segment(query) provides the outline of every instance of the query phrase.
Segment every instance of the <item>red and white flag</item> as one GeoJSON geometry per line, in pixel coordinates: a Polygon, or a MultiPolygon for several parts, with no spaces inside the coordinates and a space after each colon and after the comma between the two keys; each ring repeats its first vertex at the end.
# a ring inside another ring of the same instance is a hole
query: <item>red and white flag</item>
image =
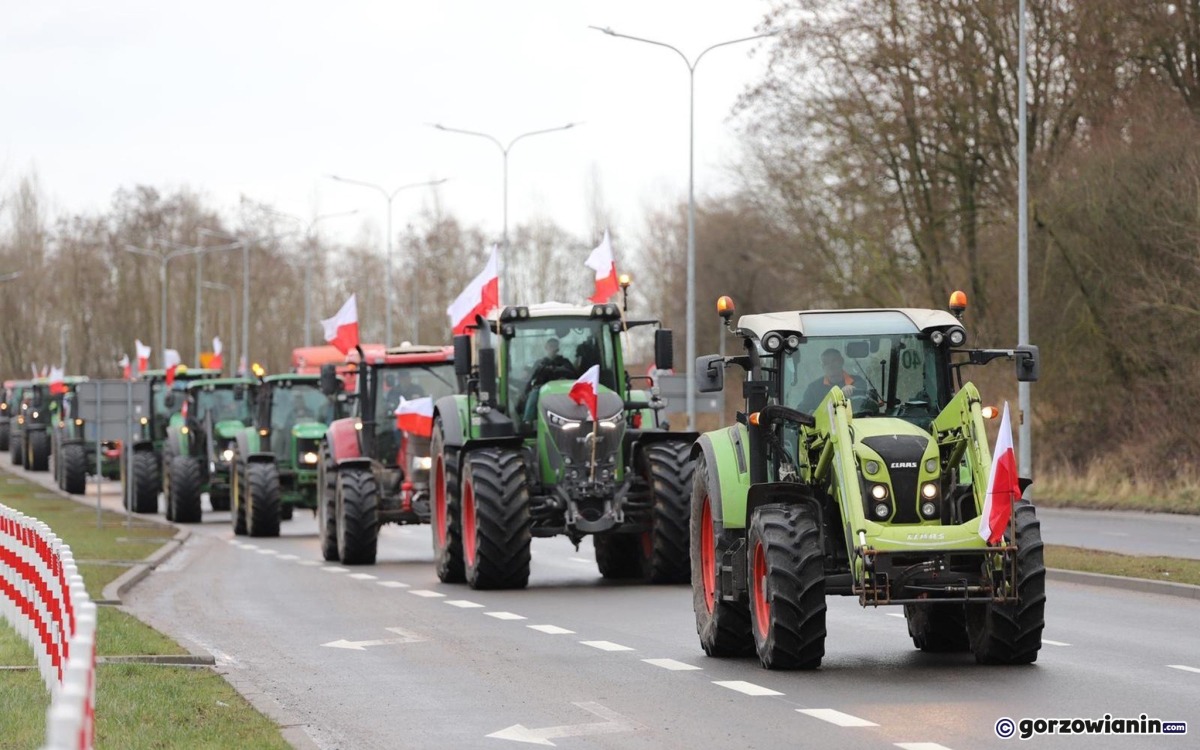
{"type": "Polygon", "coordinates": [[[127,354],[123,354],[122,358],[117,363],[122,369],[122,378],[128,380],[132,378],[131,365],[130,359],[127,354]]]}
{"type": "Polygon", "coordinates": [[[585,261],[585,265],[595,271],[595,292],[588,300],[594,303],[605,303],[619,290],[619,282],[609,232],[606,230],[600,244],[593,250],[585,261]]]}
{"type": "Polygon", "coordinates": [[[35,380],[38,376],[38,370],[36,364],[32,363],[31,364],[32,376],[35,380]]]}
{"type": "Polygon", "coordinates": [[[490,250],[489,259],[483,271],[474,278],[447,309],[454,335],[465,334],[468,326],[474,323],[476,316],[485,316],[499,305],[498,248],[494,244],[490,250]]]}
{"type": "Polygon", "coordinates": [[[394,413],[396,417],[396,425],[399,430],[421,437],[430,437],[432,433],[433,419],[433,400],[430,396],[409,400],[402,398],[394,413]]]}
{"type": "Polygon", "coordinates": [[[219,337],[214,337],[212,346],[213,348],[213,356],[210,361],[210,365],[213,369],[222,370],[223,368],[223,358],[222,354],[223,348],[222,343],[219,337]]]}
{"type": "Polygon", "coordinates": [[[1004,409],[990,470],[985,498],[980,521],[979,536],[990,544],[1000,541],[1008,525],[1014,503],[1021,495],[1016,458],[1013,443],[1008,403],[1004,409]]]}
{"type": "Polygon", "coordinates": [[[137,370],[139,373],[147,371],[150,356],[152,351],[150,347],[145,345],[139,340],[135,339],[136,354],[137,362],[137,370]]]}
{"type": "Polygon", "coordinates": [[[599,384],[599,365],[592,365],[572,386],[568,394],[569,398],[579,404],[586,406],[593,421],[597,420],[598,408],[599,384]]]}
{"type": "Polygon", "coordinates": [[[62,368],[55,366],[51,366],[49,372],[49,391],[51,395],[60,395],[66,393],[67,389],[64,380],[65,376],[62,368]]]}
{"type": "Polygon", "coordinates": [[[346,354],[359,344],[359,337],[356,294],[351,294],[349,298],[334,316],[320,321],[323,327],[325,340],[339,350],[342,354],[346,354]]]}
{"type": "Polygon", "coordinates": [[[182,360],[178,351],[173,349],[164,349],[165,381],[169,387],[173,384],[178,366],[181,364],[182,360]]]}

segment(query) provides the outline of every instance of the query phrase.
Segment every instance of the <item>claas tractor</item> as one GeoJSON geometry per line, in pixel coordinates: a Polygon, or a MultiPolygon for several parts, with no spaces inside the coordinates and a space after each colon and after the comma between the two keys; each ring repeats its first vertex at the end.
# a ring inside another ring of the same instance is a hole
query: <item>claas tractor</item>
{"type": "MultiPolygon", "coordinates": [[[[97,467],[95,434],[78,414],[80,406],[75,386],[87,378],[65,378],[64,385],[67,391],[59,396],[59,407],[52,429],[52,454],[56,484],[69,494],[83,494],[86,489],[87,476],[95,476],[97,467]]],[[[100,443],[100,476],[109,479],[121,479],[121,441],[106,440],[100,443]]]]}
{"type": "MultiPolygon", "coordinates": [[[[455,338],[457,372],[466,382],[462,393],[436,402],[432,440],[435,515],[433,538],[437,572],[442,582],[467,582],[472,588],[523,588],[529,581],[532,538],[565,535],[577,547],[585,536],[592,536],[598,569],[605,578],[637,578],[660,583],[684,582],[688,577],[688,495],[693,464],[688,452],[696,434],[667,431],[659,418],[665,404],[654,391],[635,390],[625,368],[624,338],[629,327],[659,324],[653,320],[627,320],[618,304],[545,304],[503,307],[488,319],[478,318],[471,334],[455,338]],[[590,372],[595,379],[595,406],[572,397],[577,381],[590,372]]],[[[671,331],[655,330],[655,365],[662,370],[672,367],[671,331]]]]}
{"type": "Polygon", "coordinates": [[[4,381],[0,396],[0,451],[10,451],[10,437],[12,433],[13,417],[19,409],[22,390],[31,383],[26,380],[10,380],[4,381]]]}
{"type": "Polygon", "coordinates": [[[695,617],[701,645],[710,656],[756,655],[767,669],[817,669],[826,649],[826,595],[853,596],[864,607],[902,605],[914,646],[924,651],[972,651],[978,663],[1033,663],[1042,643],[1045,575],[1040,529],[1033,504],[1020,498],[1015,475],[1004,498],[1013,504],[1002,539],[991,544],[979,535],[991,461],[984,418],[995,410],[984,406],[976,386],[963,380],[963,369],[1001,359],[1014,360],[1019,382],[1038,379],[1038,348],[971,349],[961,319],[967,299],[958,291],[948,311],[927,309],[813,310],[744,315],[731,327],[734,308],[726,296],[717,307],[745,349],[741,355],[698,357],[695,383],[701,392],[721,391],[727,365],[743,368],[745,407],[733,425],[703,434],[693,447],[697,465],[691,500],[692,583],[695,617]]]}
{"type": "Polygon", "coordinates": [[[291,519],[295,508],[317,510],[319,462],[322,440],[330,423],[341,414],[344,401],[327,398],[320,388],[319,375],[287,374],[259,375],[260,381],[254,400],[256,405],[254,424],[237,433],[233,459],[231,519],[235,535],[278,536],[281,520],[291,519]]]}
{"type": "Polygon", "coordinates": [[[250,424],[253,411],[253,379],[241,377],[191,380],[180,391],[167,390],[166,401],[169,408],[180,395],[184,399],[179,413],[171,417],[163,449],[167,520],[184,523],[196,523],[201,521],[201,494],[207,492],[214,511],[230,510],[231,469],[237,435],[250,424]]]}
{"type": "Polygon", "coordinates": [[[370,347],[358,349],[353,394],[343,394],[344,381],[331,363],[321,366],[322,389],[329,398],[348,398],[356,415],[332,421],[323,440],[318,486],[321,496],[317,515],[323,558],[348,564],[375,564],[379,529],[383,523],[414,524],[431,522],[429,482],[430,455],[428,434],[421,430],[411,432],[400,430],[395,413],[401,403],[436,399],[457,391],[452,347],[409,345],[390,348],[370,347]]]}
{"type": "Polygon", "coordinates": [[[151,413],[140,418],[137,435],[129,447],[132,452],[130,467],[132,488],[127,495],[133,513],[156,513],[158,509],[158,494],[164,488],[166,477],[163,447],[172,418],[179,414],[185,399],[183,391],[187,383],[197,380],[221,377],[221,370],[193,368],[179,365],[168,383],[167,372],[163,369],[143,371],[137,375],[137,379],[151,382],[151,413]]]}

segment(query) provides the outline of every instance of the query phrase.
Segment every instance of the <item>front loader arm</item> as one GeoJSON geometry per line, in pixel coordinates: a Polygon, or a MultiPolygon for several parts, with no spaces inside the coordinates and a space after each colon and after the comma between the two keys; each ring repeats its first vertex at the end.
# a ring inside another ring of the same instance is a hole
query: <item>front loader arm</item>
{"type": "MultiPolygon", "coordinates": [[[[816,424],[810,431],[813,449],[820,445],[820,453],[812,472],[811,483],[821,485],[832,485],[831,490],[837,496],[846,528],[855,533],[865,529],[861,483],[858,479],[858,468],[851,431],[853,419],[852,405],[840,388],[834,386],[816,410],[815,418],[816,424]]],[[[847,544],[852,548],[855,540],[847,539],[847,544]]]]}
{"type": "Polygon", "coordinates": [[[932,425],[944,460],[946,473],[954,472],[964,459],[970,472],[977,513],[981,511],[986,492],[991,460],[991,453],[983,419],[981,397],[973,383],[967,382],[934,420],[932,425]]]}

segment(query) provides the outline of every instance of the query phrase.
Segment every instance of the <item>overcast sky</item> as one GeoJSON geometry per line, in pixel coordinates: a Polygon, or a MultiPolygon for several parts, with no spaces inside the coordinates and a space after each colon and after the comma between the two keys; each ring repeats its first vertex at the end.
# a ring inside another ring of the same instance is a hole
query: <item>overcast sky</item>
{"type": "MultiPolygon", "coordinates": [[[[349,238],[367,221],[374,231],[382,226],[385,203],[377,193],[324,178],[336,174],[393,187],[446,176],[440,193],[447,208],[461,219],[498,235],[503,221],[501,151],[484,139],[436,131],[428,123],[492,133],[503,143],[524,132],[582,121],[575,129],[523,139],[510,151],[509,226],[540,214],[583,236],[589,229],[588,188],[595,173],[619,231],[639,233],[645,210],[685,197],[687,172],[687,69],[671,50],[600,34],[588,24],[671,43],[691,57],[709,45],[760,31],[767,4],[761,0],[416,1],[334,2],[169,2],[142,0],[26,2],[5,0],[0,25],[0,190],[9,190],[22,175],[35,168],[53,213],[106,210],[115,189],[144,183],[168,190],[187,185],[230,216],[242,195],[303,216],[359,208],[359,217],[326,221],[322,231],[349,238]]],[[[731,110],[739,94],[762,75],[767,51],[759,41],[714,50],[703,59],[696,72],[696,175],[698,192],[724,190],[738,146],[731,110]]],[[[396,198],[394,220],[398,231],[430,196],[415,189],[396,198]]]]}

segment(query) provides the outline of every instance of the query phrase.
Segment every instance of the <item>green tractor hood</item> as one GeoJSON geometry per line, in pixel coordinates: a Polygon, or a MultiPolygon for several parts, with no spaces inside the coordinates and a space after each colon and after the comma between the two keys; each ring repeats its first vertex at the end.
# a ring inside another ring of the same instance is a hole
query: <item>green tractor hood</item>
{"type": "Polygon", "coordinates": [[[328,428],[324,423],[318,422],[303,422],[293,426],[291,430],[292,436],[299,439],[319,440],[325,436],[328,428]]]}
{"type": "Polygon", "coordinates": [[[240,420],[223,420],[214,425],[213,429],[215,437],[225,440],[234,439],[239,432],[246,427],[240,420]]]}
{"type": "Polygon", "coordinates": [[[537,435],[538,450],[542,455],[543,482],[552,485],[565,481],[588,481],[591,477],[594,432],[595,481],[608,483],[622,476],[621,448],[625,430],[624,401],[617,393],[601,385],[598,390],[598,425],[594,425],[587,407],[572,400],[569,395],[574,381],[559,380],[542,386],[539,393],[537,435]]]}

